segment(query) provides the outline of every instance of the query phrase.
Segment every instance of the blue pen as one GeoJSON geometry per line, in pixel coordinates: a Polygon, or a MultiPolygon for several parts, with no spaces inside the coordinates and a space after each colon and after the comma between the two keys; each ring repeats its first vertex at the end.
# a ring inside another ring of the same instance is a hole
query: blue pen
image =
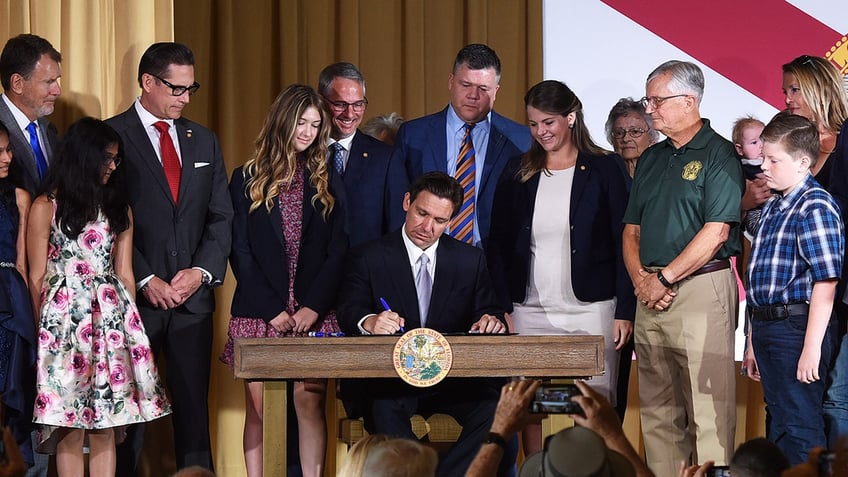
{"type": "MultiPolygon", "coordinates": [[[[379,299],[385,311],[391,311],[391,308],[383,297],[380,297],[379,299]]],[[[401,333],[405,333],[403,325],[401,326],[399,330],[401,333]]]]}

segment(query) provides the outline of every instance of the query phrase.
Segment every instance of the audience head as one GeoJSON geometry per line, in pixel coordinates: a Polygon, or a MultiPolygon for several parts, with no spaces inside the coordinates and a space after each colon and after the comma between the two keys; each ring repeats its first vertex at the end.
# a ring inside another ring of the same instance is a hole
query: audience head
{"type": "Polygon", "coordinates": [[[489,113],[493,106],[499,86],[501,71],[500,60],[494,50],[483,44],[469,44],[459,51],[455,60],[453,70],[449,77],[449,88],[452,108],[463,122],[472,124],[483,120],[489,113]]]}
{"type": "Polygon", "coordinates": [[[394,145],[397,131],[405,120],[398,114],[393,112],[388,114],[375,117],[366,122],[362,127],[363,132],[389,145],[394,145]]]}
{"type": "Polygon", "coordinates": [[[562,82],[554,80],[545,80],[530,88],[524,98],[531,134],[535,140],[527,154],[525,154],[520,175],[524,181],[539,171],[546,168],[547,155],[559,151],[564,148],[573,147],[582,153],[597,154],[606,154],[606,152],[594,143],[584,121],[581,102],[571,89],[562,82]]]}
{"type": "Polygon", "coordinates": [[[355,65],[345,62],[340,62],[328,66],[322,70],[319,76],[319,92],[324,97],[326,105],[332,117],[332,129],[331,136],[337,140],[353,135],[360,124],[368,103],[365,93],[365,80],[362,74],[355,65]]]}
{"type": "Polygon", "coordinates": [[[336,477],[362,477],[365,461],[372,449],[378,444],[391,439],[389,436],[382,434],[372,434],[364,437],[355,443],[350,449],[343,464],[336,477]]]}
{"type": "Polygon", "coordinates": [[[693,123],[700,120],[699,106],[703,95],[704,87],[704,77],[700,68],[693,63],[676,60],[671,60],[662,64],[649,74],[646,83],[646,95],[640,101],[653,119],[653,127],[673,139],[678,131],[689,129],[693,123]]]}
{"type": "Polygon", "coordinates": [[[636,161],[645,149],[659,140],[659,134],[653,128],[652,117],[645,112],[645,108],[640,102],[628,97],[620,99],[612,108],[605,125],[606,136],[608,141],[613,147],[615,152],[621,156],[625,161],[636,161]]]}
{"type": "Polygon", "coordinates": [[[788,111],[793,114],[801,115],[815,123],[819,128],[828,130],[834,133],[838,132],[848,117],[848,100],[842,76],[834,64],[822,57],[803,55],[782,66],[783,74],[783,83],[782,87],[788,111]]]}
{"type": "Polygon", "coordinates": [[[519,477],[537,477],[541,475],[567,477],[635,477],[635,470],[630,462],[622,455],[607,448],[602,438],[593,431],[583,427],[573,427],[561,431],[548,438],[545,443],[543,451],[533,454],[526,459],[519,470],[519,477]]]}
{"type": "Polygon", "coordinates": [[[460,209],[464,195],[462,187],[456,179],[442,172],[435,171],[426,173],[418,177],[410,187],[410,191],[404,195],[403,208],[406,213],[406,221],[404,227],[406,234],[415,245],[422,249],[427,249],[437,241],[450,224],[451,219],[460,209]]]}
{"type": "Polygon", "coordinates": [[[86,116],[71,125],[64,137],[55,160],[49,170],[43,186],[45,191],[54,194],[57,200],[56,220],[68,236],[75,238],[87,223],[96,219],[98,212],[102,210],[109,222],[111,229],[117,234],[129,227],[127,193],[124,184],[123,148],[121,139],[117,132],[105,122],[86,116]]]}
{"type": "Polygon", "coordinates": [[[146,110],[159,119],[178,119],[182,114],[182,110],[190,102],[190,98],[201,86],[195,81],[194,66],[194,56],[191,50],[183,44],[171,42],[154,43],[145,51],[140,60],[138,70],[138,82],[142,89],[140,101],[146,110]]]}
{"type": "Polygon", "coordinates": [[[61,55],[48,40],[32,34],[22,34],[8,40],[0,54],[0,80],[6,96],[32,121],[50,114],[54,111],[55,103],[61,92],[59,81],[61,74],[61,55]]]}
{"type": "Polygon", "coordinates": [[[361,474],[364,477],[435,477],[436,468],[438,463],[438,456],[435,450],[413,440],[401,438],[391,438],[375,444],[367,454],[361,474]]]}
{"type": "Polygon", "coordinates": [[[762,159],[762,143],[760,136],[765,124],[751,115],[737,119],[732,128],[732,139],[737,153],[741,158],[751,160],[762,159]]]}
{"type": "Polygon", "coordinates": [[[279,192],[280,183],[290,184],[296,171],[298,158],[302,158],[311,174],[310,179],[318,190],[317,196],[326,207],[325,213],[332,209],[333,199],[328,191],[327,144],[330,132],[329,119],[321,98],[314,89],[305,85],[295,84],[288,87],[278,94],[271,106],[255,143],[254,155],[245,163],[245,168],[249,173],[250,179],[247,185],[249,196],[252,200],[251,210],[256,210],[263,202],[269,212],[279,192]]]}
{"type": "Polygon", "coordinates": [[[771,477],[780,476],[782,472],[789,468],[789,462],[777,445],[764,438],[755,438],[740,445],[736,450],[730,462],[730,469],[732,477],[771,477]]]}

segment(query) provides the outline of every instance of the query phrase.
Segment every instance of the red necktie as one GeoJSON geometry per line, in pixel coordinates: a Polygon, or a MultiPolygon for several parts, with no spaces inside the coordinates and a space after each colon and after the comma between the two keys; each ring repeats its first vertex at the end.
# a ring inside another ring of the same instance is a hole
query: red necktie
{"type": "Polygon", "coordinates": [[[164,121],[159,121],[153,124],[160,134],[160,150],[164,170],[175,204],[178,203],[179,190],[181,175],[181,165],[173,142],[169,132],[170,125],[164,121]]]}

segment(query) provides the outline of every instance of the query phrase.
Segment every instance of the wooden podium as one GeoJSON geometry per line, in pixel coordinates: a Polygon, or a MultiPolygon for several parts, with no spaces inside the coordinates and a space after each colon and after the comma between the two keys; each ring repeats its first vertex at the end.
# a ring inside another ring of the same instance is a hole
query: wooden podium
{"type": "MultiPolygon", "coordinates": [[[[284,437],[286,426],[286,380],[310,378],[375,378],[398,377],[391,361],[398,335],[331,338],[265,338],[236,340],[234,372],[236,378],[266,381],[264,396],[264,475],[286,476],[286,447],[284,437]]],[[[453,363],[448,377],[509,377],[513,376],[571,378],[598,376],[604,373],[603,337],[594,335],[574,336],[463,335],[446,337],[453,351],[453,363]]]]}

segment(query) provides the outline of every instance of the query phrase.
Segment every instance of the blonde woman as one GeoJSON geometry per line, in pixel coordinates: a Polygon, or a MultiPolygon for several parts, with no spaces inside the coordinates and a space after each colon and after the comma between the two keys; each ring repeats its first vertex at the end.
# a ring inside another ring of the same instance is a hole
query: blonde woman
{"type": "MultiPolygon", "coordinates": [[[[233,339],[243,337],[305,336],[310,331],[329,333],[339,331],[333,310],[347,246],[343,210],[330,184],[330,173],[327,166],[327,144],[330,127],[321,99],[311,87],[293,84],[280,93],[272,105],[257,139],[253,156],[233,173],[230,189],[234,209],[233,240],[230,263],[238,283],[233,298],[227,344],[221,361],[233,365],[233,339]]],[[[326,444],[326,422],[323,414],[326,380],[307,380],[294,383],[294,402],[299,432],[300,461],[304,477],[322,477],[326,444]]],[[[262,476],[262,382],[245,382],[246,412],[243,445],[248,476],[262,476]]]]}

